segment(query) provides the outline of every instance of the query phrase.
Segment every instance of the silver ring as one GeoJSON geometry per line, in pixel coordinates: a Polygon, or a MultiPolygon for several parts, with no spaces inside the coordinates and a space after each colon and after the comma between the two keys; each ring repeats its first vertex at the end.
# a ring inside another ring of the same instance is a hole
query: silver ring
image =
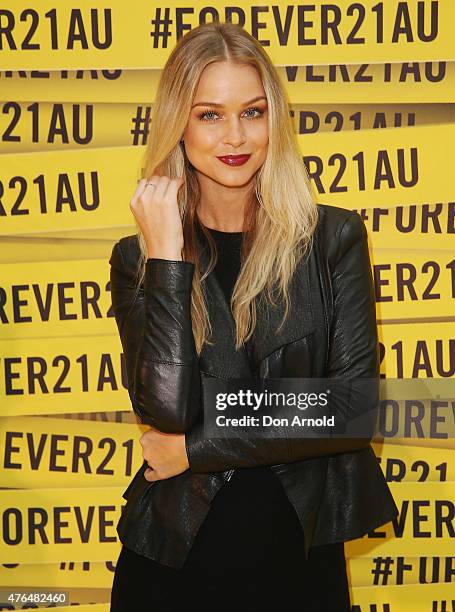
{"type": "Polygon", "coordinates": [[[151,182],[146,182],[146,186],[145,184],[146,187],[150,185],[156,187],[156,184],[155,184],[151,182]]]}

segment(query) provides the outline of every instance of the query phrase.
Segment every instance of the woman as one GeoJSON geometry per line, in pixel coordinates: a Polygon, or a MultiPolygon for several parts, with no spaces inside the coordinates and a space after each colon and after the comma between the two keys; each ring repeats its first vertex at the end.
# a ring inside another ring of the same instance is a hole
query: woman
{"type": "MultiPolygon", "coordinates": [[[[262,438],[209,439],[204,436],[202,401],[210,379],[331,377],[378,379],[379,371],[375,306],[365,226],[356,212],[315,203],[290,120],[288,102],[274,66],[258,42],[239,26],[215,23],[197,27],[179,40],[162,71],[147,145],[143,174],[130,205],[138,226],[138,235],[122,238],[115,246],[110,260],[112,301],[125,356],[130,398],[136,414],[152,428],[141,436],[144,463],[123,495],[127,501],[117,527],[122,546],[113,582],[111,612],[130,609],[171,610],[194,604],[200,609],[245,611],[290,608],[298,598],[298,610],[342,612],[350,609],[343,541],[359,537],[397,516],[397,509],[367,438],[305,439],[278,436],[262,438]]],[[[351,402],[354,413],[374,410],[376,397],[360,396],[351,402]]]]}

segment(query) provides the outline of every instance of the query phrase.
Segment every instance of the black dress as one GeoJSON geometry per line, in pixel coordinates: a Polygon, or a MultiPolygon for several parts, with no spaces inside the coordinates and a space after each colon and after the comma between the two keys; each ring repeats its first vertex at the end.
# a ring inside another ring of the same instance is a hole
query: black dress
{"type": "MultiPolygon", "coordinates": [[[[267,465],[250,468],[238,468],[217,494],[181,570],[162,565],[123,547],[117,563],[111,599],[111,612],[121,612],[132,609],[166,612],[181,610],[183,606],[193,605],[200,610],[251,612],[268,610],[318,612],[349,612],[350,603],[343,542],[310,548],[308,560],[304,556],[304,534],[296,513],[278,478],[267,465]]],[[[240,267],[241,232],[230,233],[209,229],[217,244],[218,258],[215,272],[229,302],[240,267]]]]}

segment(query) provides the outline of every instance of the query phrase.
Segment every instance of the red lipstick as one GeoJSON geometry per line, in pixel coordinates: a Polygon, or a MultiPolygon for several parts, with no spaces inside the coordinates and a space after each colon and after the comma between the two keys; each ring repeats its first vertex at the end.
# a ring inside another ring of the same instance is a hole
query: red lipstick
{"type": "Polygon", "coordinates": [[[240,155],[235,155],[221,156],[217,157],[219,160],[228,165],[233,166],[237,166],[242,165],[247,162],[251,155],[249,154],[244,154],[240,155]]]}

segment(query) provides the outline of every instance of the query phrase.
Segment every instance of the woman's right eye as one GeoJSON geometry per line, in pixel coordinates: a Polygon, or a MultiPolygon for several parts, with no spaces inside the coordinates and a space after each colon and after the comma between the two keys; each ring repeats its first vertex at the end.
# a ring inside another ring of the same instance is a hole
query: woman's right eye
{"type": "Polygon", "coordinates": [[[213,121],[214,119],[213,115],[214,116],[218,114],[215,111],[211,110],[207,110],[205,111],[199,115],[199,119],[203,121],[213,121]]]}

